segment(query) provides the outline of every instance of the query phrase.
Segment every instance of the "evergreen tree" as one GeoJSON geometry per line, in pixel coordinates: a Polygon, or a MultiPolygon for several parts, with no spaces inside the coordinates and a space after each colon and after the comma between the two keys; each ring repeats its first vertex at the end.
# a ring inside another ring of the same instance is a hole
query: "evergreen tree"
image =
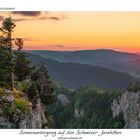
{"type": "Polygon", "coordinates": [[[28,55],[24,52],[21,51],[21,50],[23,47],[23,40],[21,38],[17,38],[15,41],[16,46],[18,46],[18,49],[15,53],[16,57],[14,71],[15,69],[15,74],[17,77],[19,81],[21,81],[25,79],[29,76],[30,76],[33,68],[32,69],[31,64],[29,60],[27,59],[28,55]]]}
{"type": "Polygon", "coordinates": [[[32,82],[32,83],[28,90],[28,96],[31,101],[32,101],[33,107],[35,107],[37,102],[37,99],[39,99],[38,89],[37,88],[35,82],[32,82]]]}
{"type": "Polygon", "coordinates": [[[128,91],[131,92],[136,92],[140,91],[140,84],[138,80],[136,81],[137,82],[132,84],[131,82],[127,88],[128,91]]]}
{"type": "Polygon", "coordinates": [[[38,95],[38,91],[35,83],[33,81],[31,85],[29,88],[28,93],[29,91],[29,96],[31,99],[38,95]]]}
{"type": "Polygon", "coordinates": [[[13,30],[15,27],[16,26],[14,22],[11,18],[12,17],[8,17],[7,19],[6,17],[2,23],[2,27],[0,29],[1,36],[0,37],[0,86],[10,85],[12,92],[13,90],[14,86],[14,82],[13,65],[13,55],[12,46],[13,48],[12,39],[13,41],[12,34],[13,30]]]}
{"type": "Polygon", "coordinates": [[[10,83],[10,78],[11,74],[10,76],[11,64],[11,55],[7,49],[1,46],[0,47],[0,86],[4,86],[9,87],[10,83]]]}
{"type": "Polygon", "coordinates": [[[54,90],[52,82],[50,79],[49,74],[48,76],[48,72],[45,66],[43,64],[39,69],[32,74],[31,79],[36,82],[39,93],[40,98],[42,103],[45,105],[49,105],[55,102],[56,100],[53,94],[53,90],[54,90]]]}

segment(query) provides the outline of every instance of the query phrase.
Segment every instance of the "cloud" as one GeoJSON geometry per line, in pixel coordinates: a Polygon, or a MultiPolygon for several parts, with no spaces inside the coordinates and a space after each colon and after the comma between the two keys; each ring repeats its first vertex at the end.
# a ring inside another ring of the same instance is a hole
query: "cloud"
{"type": "Polygon", "coordinates": [[[60,18],[62,17],[52,16],[47,18],[50,20],[57,20],[55,21],[60,20],[62,19],[60,18]]]}
{"type": "Polygon", "coordinates": [[[38,18],[41,20],[53,20],[57,21],[63,19],[62,17],[56,16],[45,16],[38,18]]]}
{"type": "Polygon", "coordinates": [[[60,44],[48,44],[47,46],[53,47],[64,48],[65,48],[65,46],[60,44]]]}
{"type": "Polygon", "coordinates": [[[61,45],[54,45],[60,48],[65,48],[65,46],[61,45]]]}
{"type": "Polygon", "coordinates": [[[64,18],[57,16],[59,17],[55,16],[49,16],[51,17],[46,16],[42,16],[44,17],[32,18],[15,18],[14,21],[18,22],[22,21],[35,20],[51,20],[58,21],[63,19],[64,18]]]}
{"type": "Polygon", "coordinates": [[[25,21],[30,20],[27,18],[20,18],[16,19],[12,19],[16,22],[25,21]]]}
{"type": "Polygon", "coordinates": [[[13,12],[12,13],[12,14],[16,14],[24,16],[28,16],[33,17],[41,15],[41,11],[15,11],[13,12]]]}
{"type": "MultiPolygon", "coordinates": [[[[39,39],[34,39],[21,37],[17,37],[20,39],[23,39],[23,41],[42,41],[39,39]]],[[[16,39],[18,38],[13,38],[16,39]]]]}
{"type": "Polygon", "coordinates": [[[22,39],[25,41],[42,41],[38,39],[25,38],[22,39]]]}
{"type": "Polygon", "coordinates": [[[55,14],[48,12],[34,11],[17,11],[19,12],[15,11],[10,13],[14,14],[13,15],[14,18],[15,16],[14,21],[16,21],[17,22],[31,20],[52,20],[57,21],[62,20],[66,18],[66,16],[61,14],[55,14]],[[16,15],[20,15],[20,17],[17,17],[16,19],[16,15]]]}
{"type": "Polygon", "coordinates": [[[44,16],[40,17],[39,16],[39,20],[45,20],[49,18],[45,16],[44,16]]]}

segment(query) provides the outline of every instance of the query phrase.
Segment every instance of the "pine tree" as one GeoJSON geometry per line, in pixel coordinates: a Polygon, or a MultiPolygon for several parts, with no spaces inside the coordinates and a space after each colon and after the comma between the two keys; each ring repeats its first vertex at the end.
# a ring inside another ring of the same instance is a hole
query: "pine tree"
{"type": "Polygon", "coordinates": [[[12,92],[14,87],[14,82],[13,65],[13,54],[12,47],[13,49],[12,39],[13,41],[12,34],[13,30],[15,27],[16,26],[14,22],[11,18],[12,17],[8,17],[7,19],[6,17],[2,23],[2,27],[0,29],[1,34],[0,39],[0,76],[1,74],[0,79],[0,86],[10,85],[11,89],[12,92]]]}
{"type": "Polygon", "coordinates": [[[43,104],[48,106],[49,105],[55,102],[56,100],[53,94],[54,89],[53,86],[52,81],[51,81],[49,76],[48,73],[48,72],[45,66],[42,64],[42,66],[36,71],[32,74],[31,79],[36,82],[39,93],[39,94],[41,101],[43,104]]]}
{"type": "Polygon", "coordinates": [[[31,67],[31,62],[27,59],[28,55],[24,52],[21,51],[21,50],[23,47],[23,40],[21,38],[17,38],[15,41],[15,43],[18,47],[18,49],[19,50],[15,51],[16,58],[15,60],[15,64],[14,71],[15,69],[15,74],[17,77],[19,81],[21,81],[29,77],[31,74],[33,67],[31,67]]]}
{"type": "Polygon", "coordinates": [[[39,98],[38,90],[36,86],[36,84],[37,83],[33,82],[32,83],[28,90],[28,97],[30,100],[31,102],[32,100],[33,108],[36,106],[37,101],[39,98]]]}
{"type": "Polygon", "coordinates": [[[11,74],[10,76],[11,64],[11,55],[7,49],[6,49],[1,46],[0,47],[0,86],[4,86],[9,87],[10,83],[10,78],[11,74]]]}

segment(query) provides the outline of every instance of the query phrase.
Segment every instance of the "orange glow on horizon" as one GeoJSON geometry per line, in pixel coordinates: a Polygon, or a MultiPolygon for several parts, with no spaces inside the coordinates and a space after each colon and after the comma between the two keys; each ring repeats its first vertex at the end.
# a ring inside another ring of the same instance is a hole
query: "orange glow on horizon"
{"type": "MultiPolygon", "coordinates": [[[[65,18],[59,19],[51,19],[41,20],[45,15],[42,11],[42,14],[38,16],[34,17],[25,16],[18,14],[11,14],[13,19],[22,19],[21,21],[17,21],[16,24],[17,26],[14,33],[14,37],[20,37],[25,38],[24,45],[25,50],[29,49],[29,50],[33,49],[38,50],[57,50],[61,51],[72,50],[82,50],[105,49],[111,49],[121,51],[136,52],[140,52],[140,12],[60,12],[52,12],[45,14],[48,16],[52,16],[53,18],[58,16],[60,17],[65,16],[65,18]]],[[[6,16],[9,15],[5,12],[0,12],[0,16],[6,16]]]]}

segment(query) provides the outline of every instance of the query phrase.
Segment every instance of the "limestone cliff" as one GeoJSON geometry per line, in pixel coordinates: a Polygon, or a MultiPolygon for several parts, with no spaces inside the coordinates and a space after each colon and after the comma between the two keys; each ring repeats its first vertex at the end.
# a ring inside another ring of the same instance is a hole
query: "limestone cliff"
{"type": "Polygon", "coordinates": [[[16,90],[14,90],[14,93],[12,93],[8,90],[0,88],[0,128],[7,128],[9,129],[14,128],[27,129],[25,128],[32,129],[36,129],[47,128],[47,124],[48,122],[44,113],[44,110],[40,100],[40,98],[36,98],[36,102],[35,105],[30,101],[26,95],[20,91],[16,90]]]}
{"type": "Polygon", "coordinates": [[[75,105],[75,115],[74,113],[75,118],[83,117],[84,115],[84,110],[82,109],[78,109],[75,105]]]}
{"type": "Polygon", "coordinates": [[[60,94],[59,93],[57,97],[58,99],[62,104],[63,106],[67,106],[65,105],[69,104],[69,99],[66,97],[67,96],[61,93],[60,94]]]}
{"type": "Polygon", "coordinates": [[[126,91],[127,92],[124,92],[121,96],[116,99],[114,99],[112,103],[111,108],[113,112],[113,117],[118,116],[120,112],[122,112],[124,116],[125,121],[126,123],[124,128],[140,128],[140,93],[139,91],[135,93],[134,92],[130,92],[126,91]]]}

